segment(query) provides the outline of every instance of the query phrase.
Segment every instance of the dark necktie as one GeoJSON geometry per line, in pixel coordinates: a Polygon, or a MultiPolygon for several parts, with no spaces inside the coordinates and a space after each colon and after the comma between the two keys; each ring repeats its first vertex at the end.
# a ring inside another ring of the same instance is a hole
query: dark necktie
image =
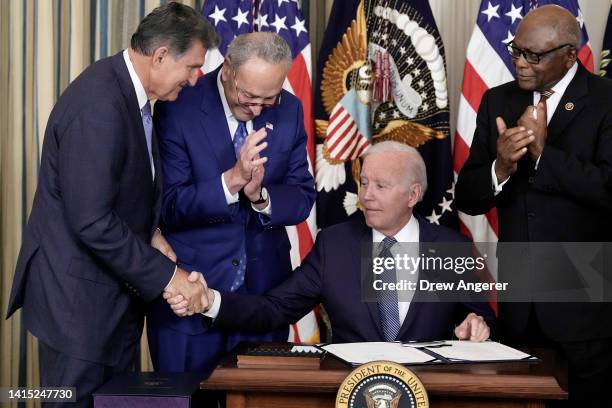
{"type": "Polygon", "coordinates": [[[540,99],[538,103],[540,102],[544,102],[543,106],[545,115],[545,119],[548,124],[547,104],[546,106],[546,103],[547,99],[551,97],[554,93],[555,92],[551,89],[545,89],[547,90],[543,90],[540,94],[540,99]]]}
{"type": "MultiPolygon", "coordinates": [[[[390,290],[381,290],[377,291],[378,299],[378,307],[384,335],[385,341],[395,341],[400,329],[399,309],[397,292],[390,290]]],[[[382,249],[379,255],[380,258],[393,258],[390,249],[397,241],[392,237],[385,237],[382,243],[382,249]]],[[[393,268],[384,270],[380,277],[383,283],[397,283],[397,277],[396,270],[394,266],[393,268]]]]}
{"type": "Polygon", "coordinates": [[[247,131],[245,123],[246,122],[238,121],[238,126],[235,132],[233,142],[234,149],[236,157],[237,159],[239,156],[240,150],[245,141],[247,135],[247,131]]]}
{"type": "Polygon", "coordinates": [[[540,101],[545,101],[555,93],[552,89],[545,89],[547,90],[543,90],[540,94],[540,101]]]}
{"type": "MultiPolygon", "coordinates": [[[[246,253],[244,246],[240,252],[240,256],[236,270],[236,275],[230,289],[231,292],[235,292],[237,290],[243,285],[245,277],[246,267],[246,253]]],[[[245,123],[246,122],[238,121],[238,126],[235,132],[233,142],[234,150],[237,159],[239,157],[240,151],[245,141],[247,135],[247,131],[245,123]]]]}
{"type": "Polygon", "coordinates": [[[152,151],[152,134],[153,128],[151,110],[151,105],[148,100],[142,109],[141,108],[143,126],[146,139],[147,146],[153,178],[155,177],[155,171],[153,162],[152,151]]]}

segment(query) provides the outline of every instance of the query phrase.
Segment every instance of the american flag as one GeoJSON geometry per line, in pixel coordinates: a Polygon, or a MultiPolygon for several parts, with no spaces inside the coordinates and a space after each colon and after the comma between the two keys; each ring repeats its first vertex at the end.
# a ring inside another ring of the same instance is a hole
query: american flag
{"type": "MultiPolygon", "coordinates": [[[[312,109],[311,60],[311,46],[305,20],[301,14],[296,0],[206,0],[201,14],[212,23],[220,37],[219,49],[208,50],[203,71],[209,72],[215,69],[222,63],[229,44],[237,35],[255,31],[272,31],[277,33],[287,42],[291,49],[293,60],[284,88],[298,97],[303,105],[304,113],[304,125],[308,137],[307,150],[310,172],[314,174],[313,168],[314,158],[314,134],[312,109]]],[[[316,232],[316,219],[314,206],[307,220],[296,226],[286,227],[291,244],[291,257],[293,269],[298,266],[311,249],[316,232]]],[[[319,342],[319,332],[315,314],[311,312],[296,324],[291,326],[290,340],[297,342],[319,342]]]]}
{"type": "Polygon", "coordinates": [[[369,129],[369,117],[370,113],[367,106],[358,103],[354,100],[358,97],[353,89],[346,94],[332,110],[329,120],[326,142],[327,152],[332,160],[339,160],[343,162],[349,160],[354,160],[361,156],[365,149],[371,145],[371,135],[369,129]],[[363,108],[361,113],[359,107],[363,108]]]}
{"type": "MultiPolygon", "coordinates": [[[[578,57],[586,68],[593,72],[593,60],[582,13],[576,0],[539,0],[482,0],[475,27],[468,45],[458,114],[457,129],[454,141],[453,166],[455,180],[469,155],[469,151],[476,126],[476,116],[483,94],[488,89],[515,79],[515,71],[506,46],[513,39],[520,21],[529,10],[547,4],[557,4],[567,9],[575,15],[581,27],[583,36],[583,46],[579,49],[578,57]]],[[[471,216],[459,212],[461,231],[471,237],[474,242],[496,242],[498,238],[497,210],[493,208],[488,214],[479,216],[471,216]]],[[[489,256],[489,270],[494,276],[497,269],[494,258],[489,256]]]]}

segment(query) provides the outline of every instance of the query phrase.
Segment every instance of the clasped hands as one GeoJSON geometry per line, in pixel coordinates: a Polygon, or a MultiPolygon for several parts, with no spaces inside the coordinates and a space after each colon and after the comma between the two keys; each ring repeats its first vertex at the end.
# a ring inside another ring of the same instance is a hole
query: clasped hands
{"type": "Polygon", "coordinates": [[[506,124],[501,117],[496,117],[496,123],[499,135],[497,142],[497,155],[495,165],[495,172],[499,183],[504,181],[517,171],[517,166],[518,162],[527,152],[535,163],[542,153],[546,142],[547,134],[547,115],[545,102],[541,102],[536,106],[529,106],[521,116],[517,122],[517,126],[512,128],[507,128],[506,124]]]}
{"type": "MultiPolygon", "coordinates": [[[[177,267],[174,275],[170,282],[166,287],[163,294],[164,299],[168,300],[173,298],[179,300],[181,306],[179,310],[181,316],[188,316],[208,310],[212,304],[212,299],[208,296],[214,296],[212,291],[209,291],[205,280],[201,273],[195,271],[190,273],[187,272],[181,268],[177,267]]],[[[163,236],[159,229],[155,231],[151,242],[151,246],[158,250],[174,262],[178,260],[171,246],[163,236]]]]}
{"type": "Polygon", "coordinates": [[[182,292],[164,291],[163,297],[168,303],[175,314],[181,317],[193,315],[195,313],[199,313],[206,312],[214,304],[214,291],[207,287],[206,282],[201,273],[193,271],[187,278],[188,282],[195,285],[201,285],[205,288],[201,298],[202,304],[206,303],[204,309],[195,309],[192,307],[192,303],[188,297],[182,292]]]}
{"type": "Polygon", "coordinates": [[[240,150],[240,154],[234,167],[224,173],[224,179],[230,193],[234,194],[243,189],[245,195],[251,202],[258,201],[265,172],[264,164],[268,161],[268,157],[261,157],[260,154],[268,145],[265,139],[267,135],[265,126],[262,128],[255,132],[251,132],[246,138],[244,143],[240,150]]]}
{"type": "Polygon", "coordinates": [[[162,297],[167,300],[177,315],[182,316],[189,316],[207,311],[212,306],[214,299],[214,293],[208,289],[206,281],[201,273],[195,271],[188,273],[181,268],[177,268],[175,275],[165,289],[162,297]],[[174,303],[179,303],[181,307],[174,308],[174,303]]]}

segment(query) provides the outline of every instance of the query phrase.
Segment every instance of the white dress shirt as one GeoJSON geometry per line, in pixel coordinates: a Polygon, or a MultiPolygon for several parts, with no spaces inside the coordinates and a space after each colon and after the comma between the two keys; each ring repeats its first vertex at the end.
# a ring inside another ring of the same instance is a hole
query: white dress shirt
{"type": "MultiPolygon", "coordinates": [[[[129,57],[128,49],[123,50],[123,57],[125,62],[132,82],[135,90],[138,102],[140,113],[142,119],[142,110],[148,101],[148,98],[145,90],[137,74],[129,57]]],[[[153,178],[154,180],[155,174],[154,162],[151,159],[150,162],[153,178]]]]}
{"type": "MultiPolygon", "coordinates": [[[[547,123],[548,125],[561,100],[564,93],[574,77],[578,68],[578,64],[576,62],[567,72],[561,80],[559,81],[551,88],[554,92],[546,101],[546,106],[547,110],[550,114],[547,115],[547,123]]],[[[495,171],[495,164],[496,160],[494,160],[491,168],[492,182],[495,195],[499,194],[502,191],[503,187],[510,178],[510,176],[502,182],[498,183],[495,171]]],[[[536,106],[541,97],[539,91],[533,91],[533,105],[536,106]]],[[[539,163],[541,155],[537,160],[535,166],[536,171],[539,163]]]]}
{"type": "MultiPolygon", "coordinates": [[[[148,98],[145,90],[137,74],[129,57],[128,49],[123,50],[123,57],[125,62],[132,82],[136,93],[137,98],[140,111],[142,118],[142,109],[146,104],[148,102],[148,98]]],[[[176,265],[173,274],[166,287],[170,284],[176,273],[178,265],[177,267],[176,265]]],[[[154,179],[155,176],[155,170],[153,161],[151,161],[151,168],[154,179]]]]}
{"type": "MultiPolygon", "coordinates": [[[[404,248],[400,247],[402,243],[419,243],[419,223],[413,215],[408,222],[398,233],[393,236],[398,243],[391,247],[390,251],[393,256],[407,254],[412,257],[418,256],[418,245],[409,245],[404,248]]],[[[399,301],[398,303],[400,327],[402,326],[409,309],[410,302],[404,301],[399,301]]],[[[386,236],[380,232],[372,228],[372,239],[373,243],[381,243],[386,236]]],[[[396,271],[396,275],[398,282],[401,278],[400,275],[401,271],[396,271]]],[[[414,277],[418,277],[417,270],[414,277]]],[[[401,296],[401,292],[398,292],[398,297],[401,296]]],[[[374,249],[378,247],[378,245],[374,245],[374,249]]],[[[376,257],[378,254],[374,254],[376,257]]]]}

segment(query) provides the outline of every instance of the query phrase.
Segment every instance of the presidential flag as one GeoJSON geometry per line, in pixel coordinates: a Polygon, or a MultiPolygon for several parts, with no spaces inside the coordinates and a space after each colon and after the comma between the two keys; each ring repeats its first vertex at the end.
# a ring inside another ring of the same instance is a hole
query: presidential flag
{"type": "MultiPolygon", "coordinates": [[[[457,128],[454,141],[453,164],[455,179],[469,155],[469,150],[476,127],[476,116],[484,91],[515,79],[515,71],[506,46],[513,40],[518,25],[526,13],[533,8],[548,4],[557,4],[563,6],[574,14],[582,30],[582,44],[577,55],[587,69],[593,71],[593,60],[583,17],[576,0],[560,0],[556,1],[546,0],[482,0],[475,27],[468,45],[458,115],[457,128]]],[[[485,215],[472,216],[459,212],[460,227],[462,232],[472,238],[474,242],[497,242],[498,234],[497,209],[493,209],[485,215]]],[[[488,257],[489,272],[496,277],[497,266],[494,257],[488,257]]]]}
{"type": "MultiPolygon", "coordinates": [[[[300,12],[296,1],[290,0],[206,0],[201,14],[212,23],[220,37],[219,49],[208,50],[203,71],[209,72],[217,68],[222,62],[228,46],[237,35],[255,31],[269,31],[277,33],[287,42],[291,50],[293,59],[291,68],[283,87],[298,97],[303,105],[305,130],[308,136],[307,151],[311,173],[314,174],[312,164],[314,160],[314,138],[312,108],[311,63],[311,46],[305,20],[300,12]]],[[[292,267],[297,267],[310,250],[313,244],[316,231],[315,209],[313,209],[307,220],[296,226],[286,227],[291,244],[292,267]]],[[[315,313],[311,313],[291,328],[290,339],[297,342],[319,342],[319,333],[315,313]]]]}
{"type": "Polygon", "coordinates": [[[360,164],[360,156],[372,145],[381,141],[392,140],[417,147],[424,159],[427,167],[428,188],[423,201],[415,209],[431,222],[437,224],[456,225],[456,215],[452,207],[453,198],[448,99],[443,45],[427,0],[391,0],[383,2],[368,0],[334,1],[320,53],[315,103],[315,128],[318,142],[316,168],[318,226],[324,227],[340,222],[361,212],[358,200],[360,164]]]}
{"type": "Polygon", "coordinates": [[[607,22],[606,31],[604,37],[601,54],[599,74],[604,77],[612,79],[612,65],[609,64],[612,62],[612,12],[612,6],[611,6],[607,22]]]}

